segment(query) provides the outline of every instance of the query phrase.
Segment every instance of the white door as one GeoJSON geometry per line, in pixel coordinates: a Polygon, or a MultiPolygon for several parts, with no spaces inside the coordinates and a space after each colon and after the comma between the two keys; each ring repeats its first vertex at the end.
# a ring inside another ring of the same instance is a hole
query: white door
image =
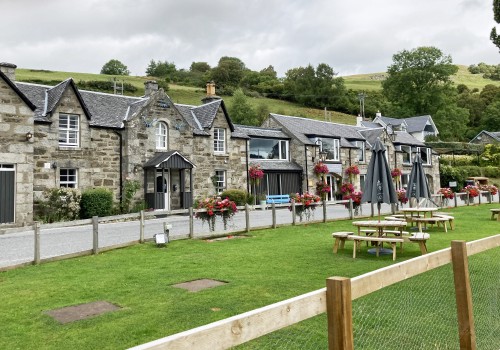
{"type": "Polygon", "coordinates": [[[335,177],[331,175],[326,175],[326,182],[330,189],[330,192],[328,193],[327,194],[326,200],[329,201],[333,201],[335,200],[336,184],[335,177]]]}

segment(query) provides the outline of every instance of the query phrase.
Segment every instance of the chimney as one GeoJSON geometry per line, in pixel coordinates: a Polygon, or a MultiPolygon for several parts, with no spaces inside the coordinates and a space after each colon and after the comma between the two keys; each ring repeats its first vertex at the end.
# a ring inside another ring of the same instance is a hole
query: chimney
{"type": "Polygon", "coordinates": [[[144,83],[145,87],[145,96],[149,96],[155,92],[158,91],[158,83],[154,80],[149,80],[144,83]]]}
{"type": "Polygon", "coordinates": [[[380,111],[377,111],[375,117],[381,117],[382,115],[380,111]]]}
{"type": "Polygon", "coordinates": [[[17,67],[16,65],[11,63],[1,62],[0,65],[0,71],[6,75],[11,81],[15,81],[15,71],[17,67]]]}
{"type": "Polygon", "coordinates": [[[221,97],[217,96],[215,93],[215,83],[212,81],[206,83],[206,97],[203,98],[202,101],[204,104],[217,100],[221,99],[221,97]]]}
{"type": "Polygon", "coordinates": [[[363,117],[362,116],[358,114],[358,116],[356,118],[356,126],[358,127],[362,126],[361,123],[363,121],[363,117]]]}

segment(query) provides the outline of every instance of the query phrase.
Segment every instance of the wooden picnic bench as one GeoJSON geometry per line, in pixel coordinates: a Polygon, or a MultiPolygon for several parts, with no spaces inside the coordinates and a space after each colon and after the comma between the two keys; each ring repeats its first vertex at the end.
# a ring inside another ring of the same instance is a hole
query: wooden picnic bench
{"type": "Polygon", "coordinates": [[[423,218],[425,217],[415,218],[415,217],[411,220],[417,223],[419,232],[422,232],[422,223],[434,225],[434,224],[438,225],[443,224],[445,233],[446,232],[448,232],[446,223],[450,221],[448,220],[450,219],[441,217],[433,216],[434,217],[429,217],[423,218]]]}
{"type": "Polygon", "coordinates": [[[354,235],[348,235],[346,239],[354,241],[353,250],[353,258],[356,258],[356,251],[360,250],[361,241],[369,241],[376,242],[376,256],[379,257],[380,243],[389,243],[392,248],[393,262],[396,258],[396,244],[405,242],[402,238],[382,237],[370,237],[354,235]]]}
{"type": "Polygon", "coordinates": [[[491,213],[491,220],[493,220],[496,214],[497,216],[497,221],[500,221],[500,208],[496,208],[494,209],[490,209],[491,213]]]}
{"type": "Polygon", "coordinates": [[[336,239],[335,240],[333,247],[333,253],[337,253],[339,247],[339,245],[341,249],[343,249],[345,244],[345,241],[349,235],[353,235],[355,233],[353,232],[344,231],[342,232],[336,232],[332,233],[332,237],[336,239]]]}
{"type": "Polygon", "coordinates": [[[430,237],[430,235],[426,233],[424,233],[418,232],[409,238],[410,243],[411,242],[418,243],[420,248],[421,254],[423,255],[427,254],[428,250],[427,252],[426,242],[430,237]]]}

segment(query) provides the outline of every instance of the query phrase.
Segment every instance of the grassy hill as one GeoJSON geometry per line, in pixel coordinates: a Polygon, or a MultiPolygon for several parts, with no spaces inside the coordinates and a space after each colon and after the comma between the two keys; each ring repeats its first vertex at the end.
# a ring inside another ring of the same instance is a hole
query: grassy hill
{"type": "MultiPolygon", "coordinates": [[[[82,81],[112,81],[116,76],[97,74],[26,69],[16,69],[16,77],[17,81],[27,81],[50,85],[54,85],[61,81],[71,77],[77,82],[82,81]]],[[[286,101],[264,98],[248,98],[254,108],[264,104],[271,113],[275,113],[324,120],[325,116],[324,110],[304,107],[286,101]]],[[[362,91],[372,91],[381,90],[381,83],[386,76],[384,72],[343,76],[347,88],[362,91]]],[[[205,89],[170,84],[168,94],[175,103],[199,105],[205,94],[205,89]]],[[[464,84],[471,88],[481,89],[488,84],[500,85],[500,83],[482,78],[479,74],[474,75],[468,72],[467,66],[460,65],[457,73],[452,79],[457,84],[464,84]]],[[[133,95],[141,97],[144,93],[144,83],[150,77],[130,76],[121,76],[116,79],[130,84],[138,89],[133,95]]],[[[329,119],[333,122],[349,124],[355,124],[355,116],[337,112],[328,112],[329,119]]],[[[223,96],[224,100],[229,107],[232,102],[232,97],[223,96]]]]}

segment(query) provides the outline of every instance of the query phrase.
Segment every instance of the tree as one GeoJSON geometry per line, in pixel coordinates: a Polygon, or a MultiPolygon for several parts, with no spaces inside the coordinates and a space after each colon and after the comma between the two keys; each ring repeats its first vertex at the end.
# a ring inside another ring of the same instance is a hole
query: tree
{"type": "Polygon", "coordinates": [[[496,100],[489,105],[487,107],[483,113],[482,122],[482,129],[494,132],[499,131],[500,123],[500,100],[496,100]]]}
{"type": "Polygon", "coordinates": [[[104,64],[101,70],[100,74],[117,75],[128,75],[131,73],[130,72],[124,64],[118,60],[114,59],[111,59],[111,60],[104,64]]]}
{"type": "Polygon", "coordinates": [[[199,72],[204,73],[210,70],[211,69],[210,65],[206,62],[192,62],[190,69],[191,72],[199,72]]]}
{"type": "Polygon", "coordinates": [[[218,66],[213,68],[211,72],[211,78],[218,86],[221,94],[226,93],[231,94],[239,85],[244,75],[244,71],[246,70],[245,64],[239,59],[235,57],[230,57],[224,56],[219,59],[218,66]]]}
{"type": "Polygon", "coordinates": [[[235,124],[250,125],[256,126],[259,125],[259,121],[255,112],[248,101],[248,99],[245,95],[242,89],[238,89],[234,92],[231,104],[229,108],[229,114],[232,120],[235,124]]]}
{"type": "Polygon", "coordinates": [[[177,71],[175,64],[167,61],[161,62],[163,61],[157,61],[151,60],[145,73],[149,76],[167,79],[169,82],[177,71]]]}
{"type": "Polygon", "coordinates": [[[405,113],[399,117],[402,117],[427,114],[432,114],[441,106],[443,101],[452,89],[452,85],[451,76],[458,71],[458,67],[452,64],[452,60],[449,55],[445,55],[438,49],[434,47],[420,47],[409,51],[405,50],[393,55],[393,63],[389,66],[387,71],[388,75],[387,79],[382,82],[383,92],[387,98],[399,111],[405,113]]]}
{"type": "MultiPolygon", "coordinates": [[[[493,0],[493,9],[494,19],[496,23],[500,23],[500,0],[493,0]]],[[[493,27],[490,34],[490,38],[492,42],[493,42],[495,46],[500,49],[500,35],[497,34],[496,27],[493,27]]]]}
{"type": "Polygon", "coordinates": [[[458,107],[455,103],[450,103],[445,105],[437,111],[434,116],[434,120],[439,131],[440,138],[444,140],[465,140],[466,131],[468,130],[469,115],[469,111],[465,108],[458,107]]]}

